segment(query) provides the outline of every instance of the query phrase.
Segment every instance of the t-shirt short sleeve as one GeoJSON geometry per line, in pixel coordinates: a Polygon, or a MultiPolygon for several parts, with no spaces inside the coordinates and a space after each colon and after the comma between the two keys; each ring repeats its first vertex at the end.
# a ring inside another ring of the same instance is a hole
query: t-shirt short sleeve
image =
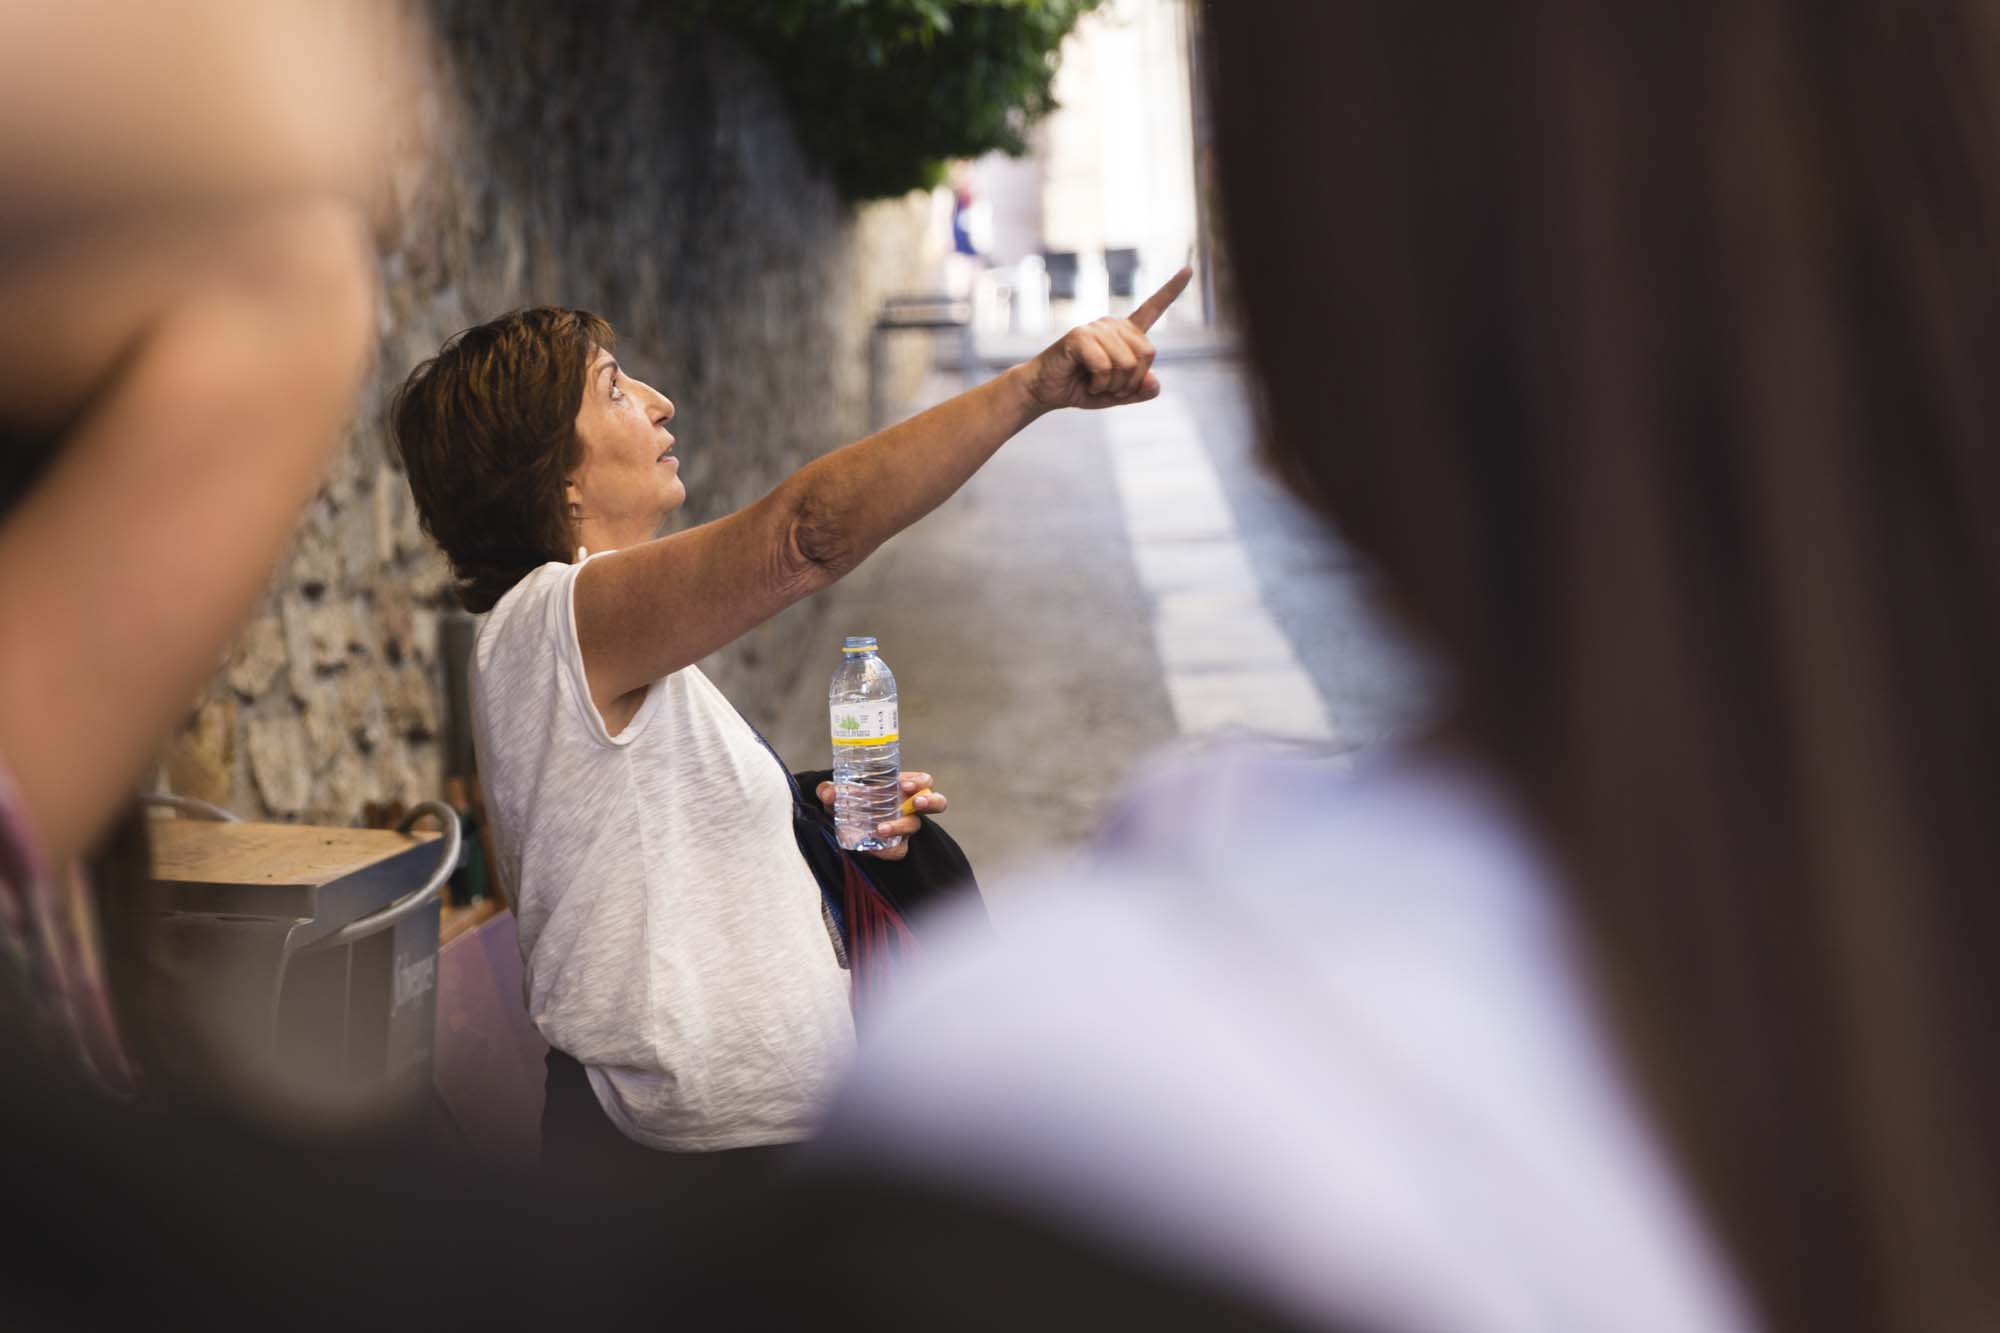
{"type": "Polygon", "coordinates": [[[625,1135],[650,1147],[686,1152],[795,1141],[809,1136],[854,1043],[848,981],[827,939],[820,891],[793,838],[791,791],[783,770],[724,696],[692,665],[653,680],[633,718],[612,738],[591,701],[577,632],[574,593],[585,566],[551,563],[530,573],[493,608],[476,636],[470,691],[474,739],[498,864],[514,893],[528,1014],[547,1042],[588,1066],[600,1106],[625,1135]]]}
{"type": "Polygon", "coordinates": [[[490,678],[513,681],[554,675],[549,684],[561,692],[577,725],[599,744],[620,748],[636,741],[650,715],[652,699],[613,737],[592,699],[577,629],[574,589],[583,570],[597,555],[575,564],[549,562],[528,575],[496,605],[487,636],[491,650],[482,672],[490,678]]]}

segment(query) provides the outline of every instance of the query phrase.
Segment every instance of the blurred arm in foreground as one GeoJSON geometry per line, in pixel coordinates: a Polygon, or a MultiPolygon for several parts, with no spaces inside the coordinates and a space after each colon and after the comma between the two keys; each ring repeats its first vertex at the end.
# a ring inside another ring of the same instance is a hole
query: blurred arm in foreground
{"type": "Polygon", "coordinates": [[[5,6],[0,77],[0,225],[0,303],[13,314],[0,333],[0,622],[9,628],[0,658],[0,756],[13,771],[28,832],[54,865],[88,845],[185,709],[261,589],[348,416],[371,336],[373,277],[364,216],[371,170],[383,151],[387,79],[365,63],[396,47],[397,28],[379,7],[292,3],[248,6],[206,1],[166,7],[119,3],[5,6]]]}

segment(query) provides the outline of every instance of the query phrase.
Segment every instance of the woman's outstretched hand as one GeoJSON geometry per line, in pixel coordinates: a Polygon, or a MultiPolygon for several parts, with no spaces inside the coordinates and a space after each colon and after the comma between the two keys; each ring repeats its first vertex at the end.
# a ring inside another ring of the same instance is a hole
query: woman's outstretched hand
{"type": "MultiPolygon", "coordinates": [[[[908,838],[918,832],[921,826],[919,814],[941,814],[950,804],[945,795],[932,789],[933,778],[929,773],[905,770],[900,775],[900,788],[903,798],[898,818],[878,825],[877,835],[881,837],[899,837],[904,840],[890,848],[865,854],[885,860],[899,860],[908,855],[908,838]]],[[[828,812],[833,809],[835,787],[831,781],[819,783],[815,793],[828,812]]]]}
{"type": "Polygon", "coordinates": [[[1035,405],[1045,410],[1066,407],[1096,409],[1151,400],[1161,392],[1158,378],[1150,372],[1156,351],[1147,334],[1151,327],[1188,285],[1193,271],[1185,266],[1126,318],[1106,317],[1075,328],[1019,369],[1035,405]]]}

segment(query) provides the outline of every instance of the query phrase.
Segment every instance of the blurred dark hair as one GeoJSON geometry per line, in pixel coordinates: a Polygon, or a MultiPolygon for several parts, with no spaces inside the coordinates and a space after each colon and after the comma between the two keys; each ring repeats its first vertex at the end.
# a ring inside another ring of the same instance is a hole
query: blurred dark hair
{"type": "Polygon", "coordinates": [[[517,311],[456,334],[432,357],[416,367],[392,399],[391,426],[425,528],[450,559],[467,610],[486,612],[525,575],[549,560],[569,560],[575,543],[564,505],[565,478],[581,459],[574,426],[594,348],[612,348],[616,337],[607,322],[587,311],[541,307],[517,311]]]}
{"type": "Polygon", "coordinates": [[[1525,796],[1561,858],[1632,1068],[1770,1323],[1784,1329],[2000,1326],[1991,1244],[2000,1233],[2000,1081],[1991,1054],[2000,998],[2000,358],[2000,11],[1973,3],[1801,0],[1463,6],[1227,0],[1209,7],[1221,185],[1249,344],[1265,385],[1269,452],[1279,472],[1388,572],[1408,619],[1452,667],[1472,742],[1525,796]]]}

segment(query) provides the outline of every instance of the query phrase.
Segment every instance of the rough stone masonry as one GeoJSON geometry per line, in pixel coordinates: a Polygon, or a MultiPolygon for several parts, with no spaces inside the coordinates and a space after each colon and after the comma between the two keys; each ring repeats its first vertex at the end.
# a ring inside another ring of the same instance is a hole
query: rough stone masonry
{"type": "MultiPolygon", "coordinates": [[[[596,309],[619,329],[621,361],[676,399],[691,496],[685,521],[709,519],[754,499],[792,468],[865,429],[867,331],[884,294],[921,284],[926,206],[921,197],[851,210],[800,156],[775,88],[741,50],[716,34],[682,32],[644,0],[569,6],[522,0],[435,0],[426,7],[438,36],[434,64],[402,122],[404,140],[388,164],[393,205],[379,232],[382,279],[379,359],[357,415],[264,602],[171,749],[161,781],[247,816],[353,825],[371,804],[405,804],[440,793],[445,759],[439,620],[455,605],[446,566],[422,532],[385,432],[384,405],[392,388],[449,333],[521,305],[551,303],[596,309]]],[[[753,718],[782,695],[817,624],[813,608],[800,606],[704,665],[753,718]]]]}

